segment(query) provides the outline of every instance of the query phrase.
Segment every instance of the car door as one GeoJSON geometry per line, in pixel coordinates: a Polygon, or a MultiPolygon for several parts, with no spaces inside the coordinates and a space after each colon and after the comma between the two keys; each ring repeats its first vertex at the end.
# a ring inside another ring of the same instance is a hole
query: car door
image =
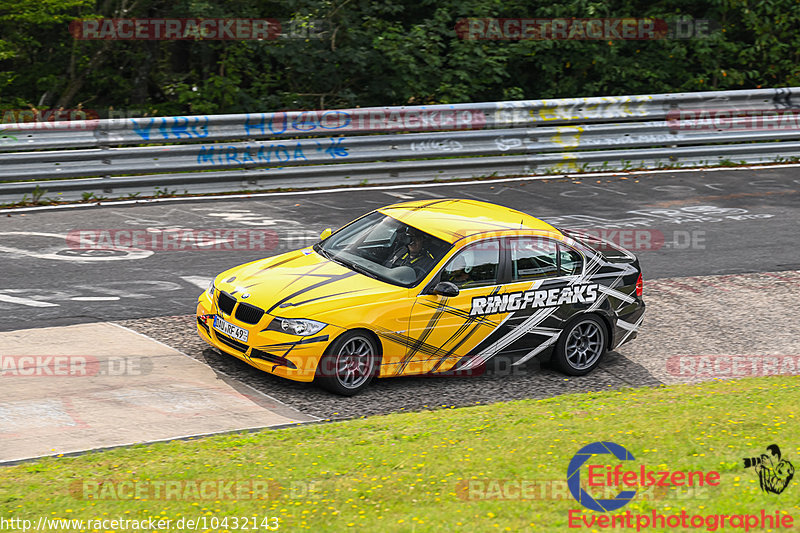
{"type": "Polygon", "coordinates": [[[496,356],[507,357],[512,363],[521,364],[555,344],[561,332],[561,328],[580,306],[590,305],[597,297],[597,285],[581,283],[583,256],[577,251],[556,240],[546,237],[531,235],[504,238],[503,246],[509,266],[509,279],[498,296],[493,297],[499,302],[488,302],[476,311],[486,313],[490,317],[503,310],[508,313],[501,327],[474,348],[468,367],[474,367],[496,356]]]}
{"type": "Polygon", "coordinates": [[[473,299],[487,297],[500,291],[503,278],[501,240],[496,237],[467,245],[452,256],[416,299],[412,307],[408,331],[409,347],[405,358],[394,370],[394,374],[414,374],[448,370],[476,345],[497,327],[502,318],[475,316],[471,314],[473,299]],[[459,295],[449,297],[431,293],[431,288],[441,281],[449,281],[459,288],[459,295]]]}

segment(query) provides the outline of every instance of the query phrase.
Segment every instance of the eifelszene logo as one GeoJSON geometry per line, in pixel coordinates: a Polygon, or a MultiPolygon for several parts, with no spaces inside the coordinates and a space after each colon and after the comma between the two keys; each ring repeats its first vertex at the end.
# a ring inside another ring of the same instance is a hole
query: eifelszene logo
{"type": "Polygon", "coordinates": [[[625,506],[636,496],[638,487],[692,487],[719,486],[720,472],[712,471],[655,471],[647,469],[645,465],[641,464],[628,471],[622,471],[622,465],[611,466],[590,463],[586,466],[588,486],[606,488],[612,487],[627,488],[634,490],[621,490],[614,498],[596,499],[581,487],[581,467],[596,455],[610,454],[620,461],[635,461],[634,456],[627,449],[613,442],[604,441],[589,444],[580,449],[570,461],[567,472],[567,484],[572,497],[586,508],[601,512],[613,511],[625,506]]]}
{"type": "Polygon", "coordinates": [[[781,494],[792,480],[794,472],[794,468],[791,462],[782,458],[779,446],[775,444],[771,444],[766,448],[769,454],[763,454],[759,457],[743,458],[744,468],[753,468],[758,475],[761,489],[764,492],[776,494],[781,494]]]}
{"type": "Polygon", "coordinates": [[[621,461],[634,461],[633,455],[623,447],[613,442],[595,442],[580,449],[571,460],[567,472],[567,481],[570,492],[575,499],[584,506],[593,510],[603,512],[615,510],[625,506],[636,494],[636,490],[619,492],[614,499],[595,499],[580,487],[580,467],[596,454],[612,454],[621,461]]]}

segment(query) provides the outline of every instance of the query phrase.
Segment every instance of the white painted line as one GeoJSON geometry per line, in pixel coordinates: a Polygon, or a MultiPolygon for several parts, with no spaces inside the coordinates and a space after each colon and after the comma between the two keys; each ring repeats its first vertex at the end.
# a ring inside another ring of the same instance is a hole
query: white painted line
{"type": "Polygon", "coordinates": [[[59,304],[28,299],[11,296],[4,294],[0,293],[0,302],[14,303],[28,306],[33,307],[58,307],[59,304]]]}
{"type": "Polygon", "coordinates": [[[60,209],[87,208],[102,206],[134,205],[180,201],[181,202],[195,201],[228,200],[282,196],[313,195],[335,193],[349,193],[355,191],[380,191],[400,189],[414,189],[503,183],[538,180],[551,180],[569,178],[585,179],[600,177],[633,177],[671,173],[696,173],[726,171],[763,170],[793,168],[800,168],[800,164],[793,163],[782,165],[778,164],[729,167],[706,167],[671,169],[585,173],[565,173],[497,179],[486,179],[470,181],[450,181],[431,183],[411,183],[394,185],[332,188],[283,192],[236,194],[205,196],[189,196],[132,200],[105,201],[89,204],[67,204],[51,206],[41,206],[4,209],[0,208],[0,213],[25,212],[60,209]]]}
{"type": "Polygon", "coordinates": [[[209,285],[214,278],[213,277],[195,276],[181,276],[181,279],[200,288],[204,290],[208,288],[209,285]]]}
{"type": "Polygon", "coordinates": [[[414,200],[415,198],[416,197],[400,193],[392,192],[385,192],[383,193],[402,200],[414,200]]]}
{"type": "Polygon", "coordinates": [[[415,189],[408,192],[419,192],[417,193],[423,194],[430,197],[439,198],[444,198],[444,196],[440,194],[434,192],[423,190],[417,190],[415,189]]]}
{"type": "Polygon", "coordinates": [[[77,301],[85,301],[89,302],[94,301],[116,301],[121,299],[117,296],[95,296],[97,297],[89,296],[79,296],[70,298],[70,300],[77,301]]]}

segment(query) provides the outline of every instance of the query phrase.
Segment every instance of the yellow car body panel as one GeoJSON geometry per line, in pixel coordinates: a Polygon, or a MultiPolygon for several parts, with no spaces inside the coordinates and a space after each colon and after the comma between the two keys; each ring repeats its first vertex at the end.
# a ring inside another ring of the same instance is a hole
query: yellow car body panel
{"type": "Polygon", "coordinates": [[[532,216],[510,208],[473,200],[440,200],[439,206],[429,201],[416,201],[397,204],[378,209],[380,212],[450,243],[456,242],[464,237],[493,231],[514,230],[536,230],[550,232],[560,235],[559,231],[549,224],[532,216]]]}

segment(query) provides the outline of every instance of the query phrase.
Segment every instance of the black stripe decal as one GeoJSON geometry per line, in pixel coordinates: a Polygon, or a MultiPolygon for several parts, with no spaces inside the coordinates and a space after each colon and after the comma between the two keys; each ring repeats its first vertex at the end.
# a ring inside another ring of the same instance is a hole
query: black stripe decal
{"type": "Polygon", "coordinates": [[[319,282],[299,290],[286,297],[274,304],[271,308],[267,310],[267,314],[271,314],[273,310],[281,304],[295,297],[312,290],[340,280],[348,278],[357,274],[355,271],[350,271],[342,274],[333,275],[328,279],[319,282]]]}
{"type": "Polygon", "coordinates": [[[427,344],[426,340],[430,335],[438,321],[445,312],[446,303],[448,299],[445,297],[440,303],[429,320],[427,325],[421,333],[419,337],[413,344],[409,353],[402,360],[398,368],[397,373],[404,371],[408,364],[420,349],[422,345],[427,344]]]}
{"type": "Polygon", "coordinates": [[[294,347],[295,346],[300,345],[327,341],[330,337],[327,335],[320,336],[309,338],[305,338],[298,341],[293,342],[289,342],[267,345],[258,346],[258,348],[294,347]]]}
{"type": "Polygon", "coordinates": [[[261,271],[266,270],[280,266],[296,259],[298,259],[303,256],[294,256],[296,257],[291,257],[283,260],[276,263],[262,268],[261,271]]]}
{"type": "Polygon", "coordinates": [[[368,289],[356,289],[358,290],[348,291],[326,295],[310,299],[295,303],[285,303],[280,305],[279,307],[282,308],[294,307],[306,304],[312,302],[322,300],[327,298],[331,298],[343,295],[362,292],[368,289]]]}

